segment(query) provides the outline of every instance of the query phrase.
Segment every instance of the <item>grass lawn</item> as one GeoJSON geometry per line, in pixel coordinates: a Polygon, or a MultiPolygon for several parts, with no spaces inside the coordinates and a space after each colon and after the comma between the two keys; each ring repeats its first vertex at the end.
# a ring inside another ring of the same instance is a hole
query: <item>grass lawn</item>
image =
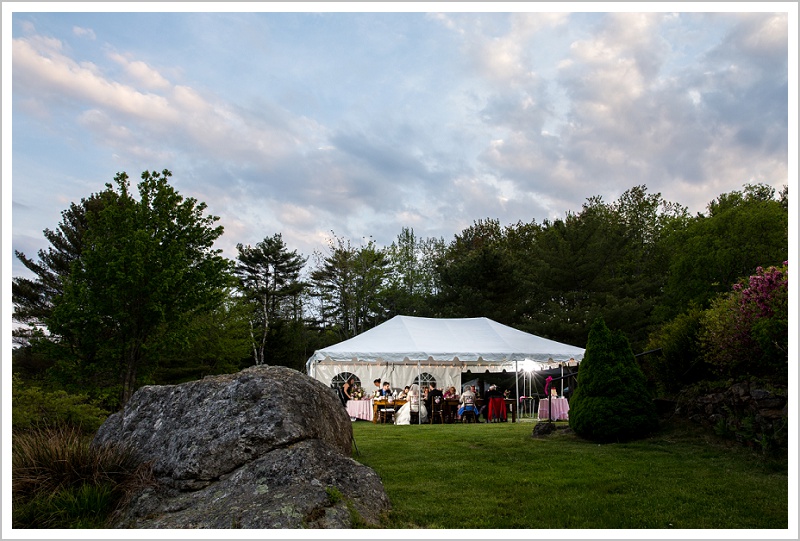
{"type": "Polygon", "coordinates": [[[541,439],[531,438],[534,422],[526,420],[517,423],[404,426],[382,425],[360,421],[352,424],[359,453],[352,457],[375,470],[381,478],[393,506],[385,525],[389,528],[461,529],[465,528],[560,529],[663,529],[785,529],[789,527],[787,459],[765,461],[753,451],[728,443],[685,423],[669,425],[650,438],[636,442],[598,445],[562,431],[541,439]]]}

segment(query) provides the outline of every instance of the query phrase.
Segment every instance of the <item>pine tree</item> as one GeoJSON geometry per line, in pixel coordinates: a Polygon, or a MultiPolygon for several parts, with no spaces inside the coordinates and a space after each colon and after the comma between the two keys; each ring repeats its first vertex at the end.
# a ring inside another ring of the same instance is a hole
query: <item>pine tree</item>
{"type": "Polygon", "coordinates": [[[575,433],[586,439],[605,442],[630,440],[646,436],[657,427],[657,418],[654,405],[646,385],[645,377],[637,364],[629,342],[622,333],[609,330],[602,318],[598,318],[591,327],[585,355],[578,374],[578,384],[570,404],[570,426],[575,433]]]}

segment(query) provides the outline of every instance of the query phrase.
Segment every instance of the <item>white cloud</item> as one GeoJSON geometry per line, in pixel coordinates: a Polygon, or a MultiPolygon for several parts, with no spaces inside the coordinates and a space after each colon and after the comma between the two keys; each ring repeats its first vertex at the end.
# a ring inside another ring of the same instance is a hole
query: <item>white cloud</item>
{"type": "Polygon", "coordinates": [[[131,87],[101,78],[93,65],[82,65],[60,53],[62,48],[60,41],[51,39],[39,40],[15,39],[13,43],[14,80],[25,86],[30,96],[35,96],[41,99],[50,99],[54,96],[63,96],[80,102],[102,106],[119,112],[152,120],[176,120],[170,113],[167,102],[162,96],[142,93],[131,87]]]}
{"type": "Polygon", "coordinates": [[[123,66],[127,75],[129,76],[132,84],[142,87],[148,90],[163,90],[171,88],[171,83],[155,69],[142,61],[135,60],[131,61],[121,54],[115,53],[109,53],[108,55],[111,60],[123,66]]]}
{"type": "Polygon", "coordinates": [[[95,32],[89,28],[85,28],[78,26],[73,26],[73,35],[80,37],[84,37],[91,40],[95,40],[96,38],[95,32]]]}
{"type": "MultiPolygon", "coordinates": [[[[719,17],[654,14],[443,14],[419,17],[425,24],[415,29],[413,17],[394,29],[391,16],[371,15],[368,33],[357,15],[315,18],[313,40],[306,35],[303,17],[291,18],[291,32],[267,23],[259,37],[260,57],[247,58],[253,42],[232,34],[223,43],[191,42],[204,32],[174,26],[176,42],[165,41],[155,53],[131,36],[98,46],[85,39],[73,51],[68,42],[36,35],[32,24],[13,43],[14,108],[25,122],[40,123],[38,135],[52,129],[89,146],[89,138],[122,167],[170,168],[179,191],[207,202],[226,228],[225,249],[229,258],[237,242],[253,243],[277,232],[307,255],[323,246],[331,230],[355,240],[370,234],[388,245],[404,225],[414,227],[418,236],[441,235],[448,239],[478,218],[497,217],[503,222],[559,217],[595,194],[611,199],[640,183],[678,203],[702,207],[712,198],[751,179],[775,180],[786,174],[786,143],[785,92],[779,76],[785,72],[785,18],[766,15],[719,17]],[[206,50],[201,63],[183,51],[206,50]],[[381,43],[376,28],[393,32],[381,43]],[[702,51],[688,37],[702,37],[702,51]],[[414,31],[429,31],[421,41],[414,31]],[[364,54],[364,44],[378,45],[364,54]]],[[[202,22],[224,27],[225,23],[209,15],[202,22]]]]}

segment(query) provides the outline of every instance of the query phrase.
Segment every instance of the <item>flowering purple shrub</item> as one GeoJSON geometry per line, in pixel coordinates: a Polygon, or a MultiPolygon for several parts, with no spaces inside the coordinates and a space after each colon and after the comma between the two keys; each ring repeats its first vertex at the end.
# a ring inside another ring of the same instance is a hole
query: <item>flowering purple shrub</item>
{"type": "Polygon", "coordinates": [[[758,267],[755,274],[735,285],[729,294],[717,298],[703,316],[703,329],[701,333],[701,342],[705,359],[724,376],[750,375],[786,378],[788,357],[788,261],[779,267],[773,266],[766,269],[758,267]]]}

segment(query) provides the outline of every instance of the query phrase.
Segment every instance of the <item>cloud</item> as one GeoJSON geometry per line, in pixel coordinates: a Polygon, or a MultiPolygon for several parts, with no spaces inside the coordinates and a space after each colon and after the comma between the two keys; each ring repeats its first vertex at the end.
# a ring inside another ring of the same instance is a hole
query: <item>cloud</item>
{"type": "MultiPolygon", "coordinates": [[[[313,25],[301,16],[279,18],[286,28],[267,18],[242,23],[238,16],[191,18],[191,33],[174,24],[177,41],[158,45],[170,54],[150,55],[142,43],[125,47],[123,39],[98,46],[83,39],[77,53],[68,42],[36,34],[31,24],[13,42],[14,108],[28,122],[105,150],[134,177],[144,168],[172,168],[178,190],[206,202],[225,227],[225,254],[232,257],[236,242],[253,243],[277,232],[306,255],[323,246],[331,231],[355,240],[372,234],[382,245],[391,243],[404,225],[414,227],[417,235],[450,237],[479,218],[494,217],[506,222],[559,217],[595,194],[611,200],[633,185],[646,184],[669,199],[701,211],[709,200],[754,178],[776,183],[787,175],[787,18],[771,14],[474,14],[444,13],[393,19],[391,15],[313,17],[313,25]],[[242,40],[236,31],[192,42],[207,26],[250,29],[242,40]],[[203,59],[180,55],[188,48],[203,59]]],[[[90,38],[89,31],[72,30],[77,38],[90,38]]]]}
{"type": "Polygon", "coordinates": [[[572,42],[563,56],[552,61],[560,67],[553,83],[559,90],[538,83],[533,77],[517,92],[499,89],[483,111],[483,120],[493,127],[503,127],[504,134],[481,152],[482,163],[495,174],[513,180],[520,193],[539,193],[563,209],[575,208],[572,197],[596,195],[614,198],[631,186],[644,183],[654,191],[662,191],[676,201],[701,211],[725,184],[735,189],[754,179],[781,179],[781,163],[786,164],[785,145],[787,137],[785,63],[774,61],[787,42],[764,37],[787,35],[779,17],[768,15],[742,17],[719,42],[685,64],[667,64],[671,48],[664,37],[674,18],[658,14],[609,14],[598,19],[593,31],[572,42]],[[552,99],[558,92],[568,97],[566,113],[554,123],[560,108],[552,99]],[[689,190],[689,201],[682,196],[687,186],[705,186],[705,191],[689,190]],[[764,53],[771,59],[765,63],[759,59],[764,53]]]}
{"type": "Polygon", "coordinates": [[[171,83],[155,69],[151,67],[143,61],[129,60],[120,54],[112,52],[108,54],[109,58],[122,66],[134,85],[150,90],[163,90],[171,88],[171,83]]]}
{"type": "Polygon", "coordinates": [[[51,99],[55,96],[105,107],[117,112],[150,120],[169,119],[170,115],[167,100],[162,96],[140,92],[129,86],[105,79],[99,75],[97,67],[90,63],[80,64],[62,54],[62,45],[60,41],[52,39],[15,39],[12,46],[13,66],[15,82],[32,96],[42,99],[51,99]]]}
{"type": "Polygon", "coordinates": [[[78,26],[73,26],[72,30],[74,35],[80,37],[84,37],[91,40],[95,40],[96,38],[95,32],[91,29],[78,26]]]}

